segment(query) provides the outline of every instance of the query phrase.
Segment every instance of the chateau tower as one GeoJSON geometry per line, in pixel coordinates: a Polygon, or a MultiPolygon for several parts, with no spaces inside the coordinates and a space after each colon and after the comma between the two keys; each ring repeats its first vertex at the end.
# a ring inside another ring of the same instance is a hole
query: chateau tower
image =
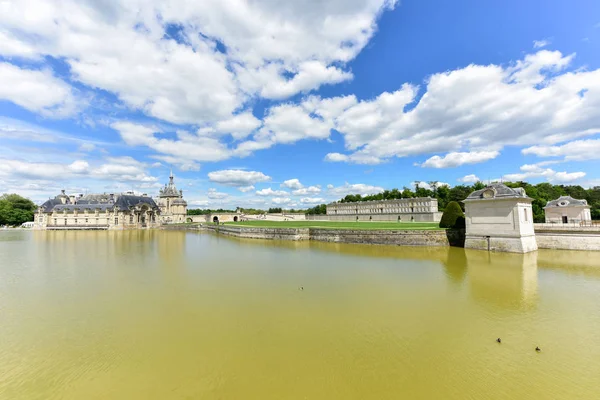
{"type": "Polygon", "coordinates": [[[174,183],[174,178],[172,169],[169,178],[169,183],[159,190],[158,206],[160,207],[161,213],[161,219],[163,223],[182,223],[186,222],[187,208],[187,204],[183,197],[183,191],[177,189],[174,183]]]}

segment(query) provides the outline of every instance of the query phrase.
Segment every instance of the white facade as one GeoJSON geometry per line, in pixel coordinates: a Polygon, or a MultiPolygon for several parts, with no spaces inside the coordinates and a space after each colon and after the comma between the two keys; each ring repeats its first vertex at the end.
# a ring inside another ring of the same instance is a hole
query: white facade
{"type": "Polygon", "coordinates": [[[327,205],[327,219],[333,221],[373,221],[408,222],[439,222],[441,218],[441,214],[438,210],[438,203],[436,198],[412,198],[376,201],[349,202],[345,203],[339,202],[332,203],[327,205]]]}
{"type": "Polygon", "coordinates": [[[166,224],[171,223],[185,223],[187,214],[187,204],[183,198],[183,191],[177,189],[174,183],[174,178],[172,172],[171,172],[168,186],[166,183],[164,188],[160,189],[158,199],[156,201],[160,209],[160,216],[161,222],[166,224]]]}
{"type": "Polygon", "coordinates": [[[525,191],[521,188],[512,189],[501,183],[497,183],[480,190],[474,192],[464,200],[465,206],[466,232],[465,248],[495,251],[525,253],[537,250],[533,221],[532,199],[526,196],[525,191]]]}
{"type": "Polygon", "coordinates": [[[586,200],[581,200],[575,199],[569,196],[562,196],[557,199],[552,201],[549,201],[544,209],[545,211],[545,223],[584,223],[587,221],[591,221],[591,209],[586,200]]]}

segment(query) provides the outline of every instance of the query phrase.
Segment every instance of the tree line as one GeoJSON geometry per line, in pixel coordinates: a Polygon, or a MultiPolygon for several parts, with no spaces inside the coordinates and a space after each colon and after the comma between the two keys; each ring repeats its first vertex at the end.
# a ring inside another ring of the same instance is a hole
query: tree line
{"type": "MultiPolygon", "coordinates": [[[[486,186],[480,181],[472,185],[459,185],[452,187],[434,182],[428,182],[427,188],[422,182],[417,182],[414,189],[405,187],[401,190],[396,188],[376,194],[364,196],[357,194],[349,194],[338,201],[344,203],[378,200],[388,200],[421,197],[430,197],[438,199],[438,209],[442,212],[451,201],[459,202],[464,211],[464,206],[461,202],[473,191],[482,189],[486,186]]],[[[554,200],[561,196],[570,196],[577,199],[585,199],[591,207],[592,219],[600,219],[600,187],[585,189],[578,185],[555,185],[546,182],[533,185],[522,181],[517,182],[503,182],[510,187],[523,187],[529,197],[533,199],[532,205],[534,222],[544,222],[545,218],[543,209],[548,201],[554,200]]],[[[318,214],[326,214],[326,205],[322,204],[306,210],[306,213],[311,215],[318,214]]]]}
{"type": "Polygon", "coordinates": [[[17,194],[4,194],[0,196],[0,225],[5,225],[14,226],[21,225],[22,223],[34,220],[34,214],[37,208],[37,207],[32,201],[17,194]]]}

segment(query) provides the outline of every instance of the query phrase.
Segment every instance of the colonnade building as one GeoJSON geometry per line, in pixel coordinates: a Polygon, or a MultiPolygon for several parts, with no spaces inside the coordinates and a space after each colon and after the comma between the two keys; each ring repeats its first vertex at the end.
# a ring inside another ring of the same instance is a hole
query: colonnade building
{"type": "Polygon", "coordinates": [[[441,218],[442,213],[438,211],[438,202],[436,198],[423,197],[421,198],[413,198],[386,200],[365,201],[359,202],[337,202],[331,203],[326,206],[327,219],[333,221],[370,221],[403,222],[439,222],[441,218]]]}

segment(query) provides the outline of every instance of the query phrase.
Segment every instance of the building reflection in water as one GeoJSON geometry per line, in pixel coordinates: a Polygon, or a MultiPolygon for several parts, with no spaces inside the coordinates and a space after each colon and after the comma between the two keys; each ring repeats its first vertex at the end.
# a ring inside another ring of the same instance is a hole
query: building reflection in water
{"type": "Polygon", "coordinates": [[[534,252],[525,254],[497,253],[473,250],[465,251],[470,292],[474,299],[490,305],[508,309],[528,309],[533,308],[537,305],[538,295],[537,263],[538,253],[534,252]]]}
{"type": "Polygon", "coordinates": [[[447,251],[447,258],[443,262],[444,267],[444,271],[447,277],[451,283],[456,284],[462,284],[467,274],[467,266],[466,253],[465,249],[461,248],[449,247],[447,251]]]}

